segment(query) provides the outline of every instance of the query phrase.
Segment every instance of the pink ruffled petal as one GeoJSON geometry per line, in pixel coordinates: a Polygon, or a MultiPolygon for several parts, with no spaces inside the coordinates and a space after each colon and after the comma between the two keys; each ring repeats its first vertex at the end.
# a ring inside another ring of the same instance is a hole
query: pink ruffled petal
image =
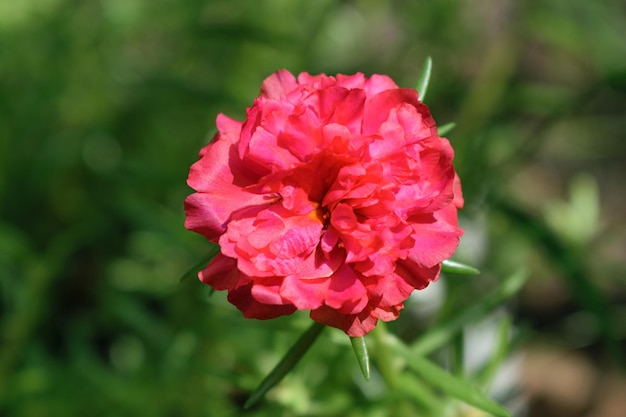
{"type": "Polygon", "coordinates": [[[309,309],[314,310],[325,304],[342,314],[355,314],[361,312],[367,304],[367,291],[353,270],[345,265],[327,279],[304,279],[294,276],[289,276],[284,279],[279,294],[300,309],[305,310],[309,309]]]}
{"type": "Polygon", "coordinates": [[[220,253],[214,257],[204,270],[200,271],[198,275],[200,281],[212,287],[217,290],[227,290],[237,288],[247,284],[251,279],[247,276],[241,273],[237,268],[237,264],[236,259],[225,256],[220,253]]]}
{"type": "Polygon", "coordinates": [[[408,258],[417,264],[427,268],[433,267],[452,256],[458,245],[462,231],[457,225],[456,210],[454,206],[451,205],[436,212],[433,221],[428,223],[424,222],[412,224],[413,232],[411,236],[414,242],[413,248],[410,250],[408,258]]]}
{"type": "Polygon", "coordinates": [[[409,281],[398,273],[398,267],[395,271],[386,276],[371,277],[366,284],[369,298],[374,305],[385,307],[390,307],[400,305],[405,301],[416,288],[415,284],[417,280],[409,281]]]}
{"type": "Polygon", "coordinates": [[[364,88],[367,83],[367,79],[363,73],[357,73],[353,75],[348,75],[338,74],[336,77],[338,87],[339,86],[348,89],[356,89],[360,90],[364,88]]]}
{"type": "Polygon", "coordinates": [[[310,310],[314,320],[339,328],[351,336],[363,336],[373,328],[379,319],[389,321],[397,318],[404,302],[415,289],[421,289],[438,278],[442,261],[450,257],[456,248],[462,231],[458,226],[457,211],[464,204],[460,183],[452,165],[454,153],[448,141],[438,136],[435,123],[427,107],[419,102],[416,90],[401,89],[387,76],[362,74],[329,76],[302,73],[295,77],[286,70],[280,70],[263,81],[260,95],[246,112],[246,120],[242,123],[222,115],[217,118],[218,133],[214,142],[201,149],[201,159],[191,167],[188,182],[197,192],[185,199],[186,227],[220,244],[221,252],[199,275],[202,281],[215,288],[229,290],[228,299],[248,317],[264,319],[290,314],[297,309],[310,310]]]}
{"type": "Polygon", "coordinates": [[[196,193],[189,196],[185,199],[184,206],[186,214],[185,227],[190,230],[194,231],[205,236],[210,240],[214,242],[225,232],[226,226],[229,222],[233,213],[247,209],[254,210],[260,210],[268,205],[267,199],[265,196],[244,192],[234,192],[228,195],[212,193],[196,193]],[[238,200],[233,199],[232,196],[239,196],[238,200]]]}
{"type": "Polygon", "coordinates": [[[373,309],[373,314],[381,320],[387,322],[395,320],[400,316],[400,310],[404,309],[404,304],[393,306],[379,306],[373,309]]]}
{"type": "Polygon", "coordinates": [[[422,106],[418,99],[417,92],[412,89],[397,89],[393,90],[383,90],[366,101],[364,108],[362,134],[374,134],[378,133],[379,128],[383,122],[387,119],[391,110],[395,107],[405,103],[413,105],[416,107],[422,106]]]}
{"type": "Polygon", "coordinates": [[[284,69],[281,69],[264,80],[261,87],[261,95],[268,98],[277,99],[282,95],[284,95],[296,89],[297,85],[295,77],[288,71],[284,69]]]}
{"type": "Polygon", "coordinates": [[[327,254],[320,248],[318,248],[306,258],[302,259],[301,267],[298,272],[298,276],[302,279],[310,279],[325,278],[329,277],[335,273],[339,267],[344,264],[345,258],[345,251],[339,247],[333,247],[327,254]]]}
{"type": "Polygon", "coordinates": [[[343,330],[349,337],[360,337],[364,336],[372,330],[376,325],[378,318],[371,309],[364,309],[361,313],[352,315],[348,314],[343,314],[327,306],[321,306],[321,307],[311,311],[310,316],[312,320],[343,330]]]}
{"type": "Polygon", "coordinates": [[[359,89],[354,89],[350,90],[343,88],[334,87],[319,91],[320,117],[325,124],[333,123],[339,125],[347,127],[350,132],[354,134],[360,133],[363,114],[363,108],[365,101],[365,93],[359,89]]]}
{"type": "Polygon", "coordinates": [[[411,260],[408,259],[397,262],[395,273],[397,282],[401,282],[403,281],[409,286],[417,290],[425,289],[429,284],[429,283],[437,280],[439,276],[441,268],[441,263],[429,268],[422,267],[411,260]]]}
{"type": "Polygon", "coordinates": [[[281,277],[272,277],[264,280],[256,280],[251,289],[252,296],[259,302],[263,304],[278,305],[291,305],[291,303],[280,296],[279,291],[283,278],[281,277]]]}
{"type": "MultiPolygon", "coordinates": [[[[226,255],[239,258],[238,268],[248,275],[266,277],[305,273],[311,274],[311,262],[315,262],[315,258],[310,259],[315,253],[321,237],[323,226],[313,206],[311,211],[306,214],[296,214],[279,204],[275,204],[266,209],[259,211],[256,215],[233,220],[229,223],[227,231],[219,240],[222,250],[226,255]]],[[[320,263],[319,273],[324,274],[329,272],[320,263]]]]}
{"type": "Polygon", "coordinates": [[[275,135],[269,131],[263,126],[258,126],[255,130],[250,139],[246,155],[246,160],[254,163],[255,165],[267,167],[271,172],[291,169],[301,161],[288,150],[278,144],[275,135]]]}
{"type": "Polygon", "coordinates": [[[289,305],[272,305],[259,303],[252,295],[251,291],[253,283],[250,283],[245,286],[229,291],[227,299],[241,311],[246,318],[252,318],[264,320],[268,319],[272,319],[280,316],[289,315],[296,311],[296,307],[289,305]]]}
{"type": "Polygon", "coordinates": [[[384,91],[393,90],[397,89],[398,87],[394,81],[389,77],[385,75],[377,74],[373,74],[365,83],[363,87],[368,97],[371,97],[375,95],[384,91]]]}
{"type": "Polygon", "coordinates": [[[301,310],[316,309],[323,305],[328,288],[330,278],[314,279],[303,279],[294,275],[290,275],[284,278],[280,291],[280,296],[284,298],[301,310]]]}
{"type": "Polygon", "coordinates": [[[463,208],[464,204],[464,200],[461,187],[461,182],[459,176],[455,173],[453,189],[454,197],[452,203],[455,207],[459,209],[463,208]]]}
{"type": "Polygon", "coordinates": [[[301,162],[308,162],[320,151],[321,145],[321,124],[316,113],[301,105],[298,113],[293,113],[286,119],[284,127],[279,135],[275,137],[276,144],[290,154],[292,163],[301,162]]]}
{"type": "Polygon", "coordinates": [[[362,311],[368,303],[367,290],[354,270],[346,265],[343,265],[329,280],[329,284],[324,302],[328,306],[343,314],[356,314],[362,311]]]}
{"type": "Polygon", "coordinates": [[[235,146],[231,143],[233,131],[237,129],[238,123],[225,117],[220,117],[220,124],[229,130],[224,134],[219,134],[215,141],[203,149],[203,157],[191,166],[188,178],[188,185],[198,192],[189,196],[185,199],[185,208],[186,214],[185,227],[204,235],[210,240],[215,241],[225,231],[225,227],[233,213],[250,206],[264,206],[268,204],[268,196],[247,191],[245,187],[257,181],[252,173],[246,169],[237,156],[235,146]]]}

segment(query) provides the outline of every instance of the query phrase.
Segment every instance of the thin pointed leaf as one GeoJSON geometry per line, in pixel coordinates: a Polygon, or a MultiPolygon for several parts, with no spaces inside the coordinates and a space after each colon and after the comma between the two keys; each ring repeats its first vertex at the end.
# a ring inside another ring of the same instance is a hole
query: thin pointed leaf
{"type": "Polygon", "coordinates": [[[417,84],[416,89],[418,93],[419,100],[423,102],[427,91],[430,79],[432,66],[432,61],[431,56],[427,57],[423,67],[420,73],[417,84]]]}
{"type": "Polygon", "coordinates": [[[456,127],[456,123],[452,122],[451,122],[438,127],[438,134],[439,136],[443,136],[450,132],[451,131],[456,127]]]}
{"type": "Polygon", "coordinates": [[[366,381],[370,381],[370,365],[369,356],[366,343],[364,337],[351,337],[351,342],[359,364],[361,371],[366,381]]]}
{"type": "Polygon", "coordinates": [[[465,359],[464,355],[465,347],[465,334],[463,331],[459,331],[453,336],[452,341],[449,346],[449,368],[454,375],[460,378],[463,378],[465,374],[465,359]]]}
{"type": "Polygon", "coordinates": [[[398,389],[403,394],[409,396],[414,401],[427,410],[426,414],[429,415],[439,416],[444,415],[445,402],[442,402],[438,396],[433,391],[431,387],[407,372],[403,372],[399,376],[400,381],[398,389]]]}
{"type": "Polygon", "coordinates": [[[264,397],[266,393],[282,380],[285,375],[291,371],[309,349],[321,333],[326,326],[320,323],[314,322],[305,333],[300,336],[300,337],[281,360],[260,384],[254,392],[250,396],[244,405],[244,409],[248,409],[253,406],[264,397]]]}
{"type": "Polygon", "coordinates": [[[482,392],[465,380],[454,376],[450,374],[438,366],[421,356],[410,354],[408,350],[404,348],[399,348],[401,344],[396,344],[406,361],[409,367],[427,382],[450,396],[458,399],[481,410],[498,417],[511,417],[510,412],[500,405],[489,398],[482,392]]]}
{"type": "Polygon", "coordinates": [[[213,244],[210,248],[209,252],[202,259],[183,274],[179,280],[181,282],[191,277],[195,277],[200,269],[201,269],[218,254],[220,249],[219,245],[213,244]]]}
{"type": "Polygon", "coordinates": [[[411,352],[416,355],[426,355],[434,351],[444,345],[459,331],[468,324],[478,322],[499,307],[521,289],[525,283],[528,275],[525,271],[521,270],[510,276],[502,282],[500,286],[491,291],[470,306],[457,312],[455,315],[434,325],[411,346],[411,352]]]}
{"type": "Polygon", "coordinates": [[[484,389],[488,389],[492,382],[498,370],[506,359],[510,350],[509,348],[512,322],[510,316],[504,316],[500,321],[498,325],[497,340],[498,340],[496,349],[491,356],[491,358],[480,372],[477,378],[484,389]]]}
{"type": "Polygon", "coordinates": [[[468,265],[448,259],[442,262],[442,272],[449,273],[469,275],[475,275],[481,273],[478,269],[468,265]]]}

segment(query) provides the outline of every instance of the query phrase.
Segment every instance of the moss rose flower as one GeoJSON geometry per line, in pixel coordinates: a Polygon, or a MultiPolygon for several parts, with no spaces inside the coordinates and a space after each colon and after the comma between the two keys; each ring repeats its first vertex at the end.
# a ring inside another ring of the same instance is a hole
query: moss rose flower
{"type": "Polygon", "coordinates": [[[218,133],[212,142],[201,150],[199,159],[190,169],[188,183],[196,192],[185,199],[186,227],[220,245],[220,252],[199,275],[200,280],[218,290],[228,290],[228,300],[250,318],[267,319],[293,313],[296,309],[309,310],[313,320],[341,329],[351,336],[363,336],[375,327],[378,319],[389,321],[397,318],[404,302],[414,289],[422,289],[439,276],[442,261],[453,255],[462,234],[457,221],[457,209],[463,205],[460,183],[452,165],[453,151],[447,139],[438,136],[435,122],[415,90],[399,88],[388,76],[374,75],[368,78],[362,74],[333,76],[301,74],[296,78],[286,70],[280,70],[263,81],[260,95],[247,110],[246,121],[240,122],[221,114],[217,118],[218,133]]]}

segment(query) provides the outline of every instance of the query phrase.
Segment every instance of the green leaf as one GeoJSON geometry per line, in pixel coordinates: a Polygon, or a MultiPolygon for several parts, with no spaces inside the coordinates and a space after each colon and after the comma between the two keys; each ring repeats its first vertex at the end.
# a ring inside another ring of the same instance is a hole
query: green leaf
{"type": "Polygon", "coordinates": [[[418,78],[418,83],[417,81],[416,89],[418,93],[419,100],[423,102],[427,91],[430,79],[432,66],[432,60],[430,56],[425,59],[426,60],[418,78]]]}
{"type": "Polygon", "coordinates": [[[282,359],[266,377],[257,388],[250,396],[244,405],[244,409],[248,409],[260,401],[268,391],[281,381],[284,376],[291,371],[316,340],[326,326],[320,323],[314,322],[305,333],[301,335],[297,342],[293,345],[282,359]]]}
{"type": "Polygon", "coordinates": [[[498,417],[511,417],[510,412],[500,405],[489,398],[482,392],[465,380],[452,375],[420,355],[411,354],[408,349],[404,348],[398,343],[396,346],[406,361],[409,368],[415,372],[427,382],[447,394],[479,409],[498,417]]]}
{"type": "Polygon", "coordinates": [[[471,323],[476,323],[498,308],[521,289],[525,283],[527,278],[527,272],[520,270],[507,278],[496,288],[488,293],[483,297],[475,301],[471,306],[461,310],[449,318],[434,325],[411,346],[411,352],[416,355],[426,355],[434,351],[444,345],[458,332],[465,326],[471,323]]]}
{"type": "Polygon", "coordinates": [[[370,365],[369,356],[366,343],[364,337],[351,337],[351,342],[359,364],[361,371],[366,381],[370,381],[370,365]]]}
{"type": "Polygon", "coordinates": [[[464,264],[449,259],[442,262],[442,272],[449,273],[471,275],[475,275],[481,272],[477,269],[468,265],[464,264]]]}
{"type": "Polygon", "coordinates": [[[413,401],[417,403],[426,410],[426,415],[435,416],[440,416],[445,415],[444,410],[445,404],[433,391],[432,387],[421,380],[414,377],[414,375],[407,372],[403,372],[398,375],[399,381],[398,391],[407,396],[413,401]]]}
{"type": "Polygon", "coordinates": [[[439,136],[443,136],[450,132],[451,131],[456,127],[456,123],[452,122],[451,122],[438,127],[438,134],[439,136]]]}
{"type": "Polygon", "coordinates": [[[448,347],[449,352],[448,357],[448,368],[456,377],[463,378],[465,374],[465,334],[463,331],[459,331],[454,335],[450,344],[448,347]]]}
{"type": "Polygon", "coordinates": [[[511,319],[507,314],[499,321],[497,336],[497,346],[490,359],[478,375],[478,380],[483,388],[487,389],[493,381],[496,373],[506,359],[509,353],[510,340],[512,323],[511,319]]]}
{"type": "Polygon", "coordinates": [[[219,245],[211,244],[209,252],[202,259],[183,274],[179,280],[179,282],[186,280],[191,277],[195,277],[200,269],[201,269],[218,254],[220,249],[219,245]]]}

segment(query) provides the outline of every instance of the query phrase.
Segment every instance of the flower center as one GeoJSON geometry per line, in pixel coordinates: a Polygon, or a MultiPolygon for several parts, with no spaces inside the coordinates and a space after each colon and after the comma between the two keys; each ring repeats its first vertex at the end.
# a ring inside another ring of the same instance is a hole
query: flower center
{"type": "Polygon", "coordinates": [[[315,207],[313,210],[309,212],[307,216],[312,220],[320,222],[323,226],[324,229],[326,229],[329,223],[329,219],[330,217],[327,209],[321,206],[317,203],[314,203],[315,207]]]}

